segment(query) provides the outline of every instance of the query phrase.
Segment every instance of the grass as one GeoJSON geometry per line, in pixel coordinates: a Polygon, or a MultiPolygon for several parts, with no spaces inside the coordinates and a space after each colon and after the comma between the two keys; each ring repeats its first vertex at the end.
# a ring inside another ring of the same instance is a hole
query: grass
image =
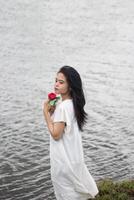
{"type": "Polygon", "coordinates": [[[103,180],[98,182],[97,185],[98,185],[99,193],[94,200],[134,200],[134,180],[128,180],[119,182],[115,182],[115,184],[112,180],[108,179],[107,180],[103,180]]]}

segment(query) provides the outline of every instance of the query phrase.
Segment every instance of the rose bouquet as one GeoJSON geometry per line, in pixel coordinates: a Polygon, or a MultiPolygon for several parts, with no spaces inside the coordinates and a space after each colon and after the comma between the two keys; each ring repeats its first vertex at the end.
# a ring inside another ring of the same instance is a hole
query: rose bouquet
{"type": "Polygon", "coordinates": [[[60,98],[60,96],[55,94],[56,93],[51,92],[53,93],[49,93],[48,95],[49,103],[51,106],[55,106],[57,102],[60,98]]]}

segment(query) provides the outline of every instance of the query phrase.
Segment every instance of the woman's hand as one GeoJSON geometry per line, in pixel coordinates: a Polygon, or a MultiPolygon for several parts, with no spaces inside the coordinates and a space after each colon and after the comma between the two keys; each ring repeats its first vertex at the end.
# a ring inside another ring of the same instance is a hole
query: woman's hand
{"type": "Polygon", "coordinates": [[[49,100],[46,100],[44,103],[43,111],[44,113],[48,113],[50,109],[49,100]]]}
{"type": "Polygon", "coordinates": [[[64,122],[60,122],[54,123],[51,117],[51,116],[55,109],[55,106],[51,106],[50,104],[50,100],[46,100],[44,103],[43,111],[45,120],[49,131],[51,135],[55,140],[59,140],[61,137],[64,131],[65,125],[65,123],[64,122]]]}
{"type": "Polygon", "coordinates": [[[50,113],[50,115],[54,112],[55,108],[55,106],[51,106],[49,103],[49,100],[47,100],[44,102],[44,106],[43,110],[44,114],[50,113]]]}

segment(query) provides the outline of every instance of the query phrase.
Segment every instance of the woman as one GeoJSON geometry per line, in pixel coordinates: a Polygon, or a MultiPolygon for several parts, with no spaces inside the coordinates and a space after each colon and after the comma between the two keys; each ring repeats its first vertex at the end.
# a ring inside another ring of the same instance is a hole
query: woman
{"type": "Polygon", "coordinates": [[[94,198],[98,191],[96,184],[94,180],[90,174],[84,162],[83,150],[81,136],[81,132],[88,116],[84,110],[85,99],[82,87],[82,82],[79,74],[74,68],[67,66],[63,66],[58,72],[56,77],[55,88],[55,93],[61,95],[62,101],[57,104],[51,117],[51,107],[48,99],[44,104],[44,115],[50,134],[50,155],[51,173],[51,177],[56,197],[57,200],[86,200],[90,198],[94,198]]]}

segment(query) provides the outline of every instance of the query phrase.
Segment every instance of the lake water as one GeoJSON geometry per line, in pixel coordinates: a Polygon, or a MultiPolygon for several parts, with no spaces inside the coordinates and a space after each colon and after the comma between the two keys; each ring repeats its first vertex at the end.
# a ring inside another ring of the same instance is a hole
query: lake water
{"type": "Polygon", "coordinates": [[[41,0],[37,1],[33,0],[6,0],[0,0],[0,7],[0,106],[1,110],[0,115],[0,200],[50,200],[55,199],[50,176],[49,151],[49,134],[44,121],[42,109],[43,102],[46,97],[48,92],[53,91],[53,85],[55,78],[55,74],[62,65],[70,65],[76,68],[80,72],[83,82],[86,99],[87,103],[85,108],[89,116],[89,119],[83,134],[83,144],[85,156],[85,161],[89,170],[95,179],[110,178],[117,180],[130,179],[134,178],[134,78],[134,0],[108,0],[102,0],[98,1],[90,0],[77,1],[67,0],[41,0]]]}

